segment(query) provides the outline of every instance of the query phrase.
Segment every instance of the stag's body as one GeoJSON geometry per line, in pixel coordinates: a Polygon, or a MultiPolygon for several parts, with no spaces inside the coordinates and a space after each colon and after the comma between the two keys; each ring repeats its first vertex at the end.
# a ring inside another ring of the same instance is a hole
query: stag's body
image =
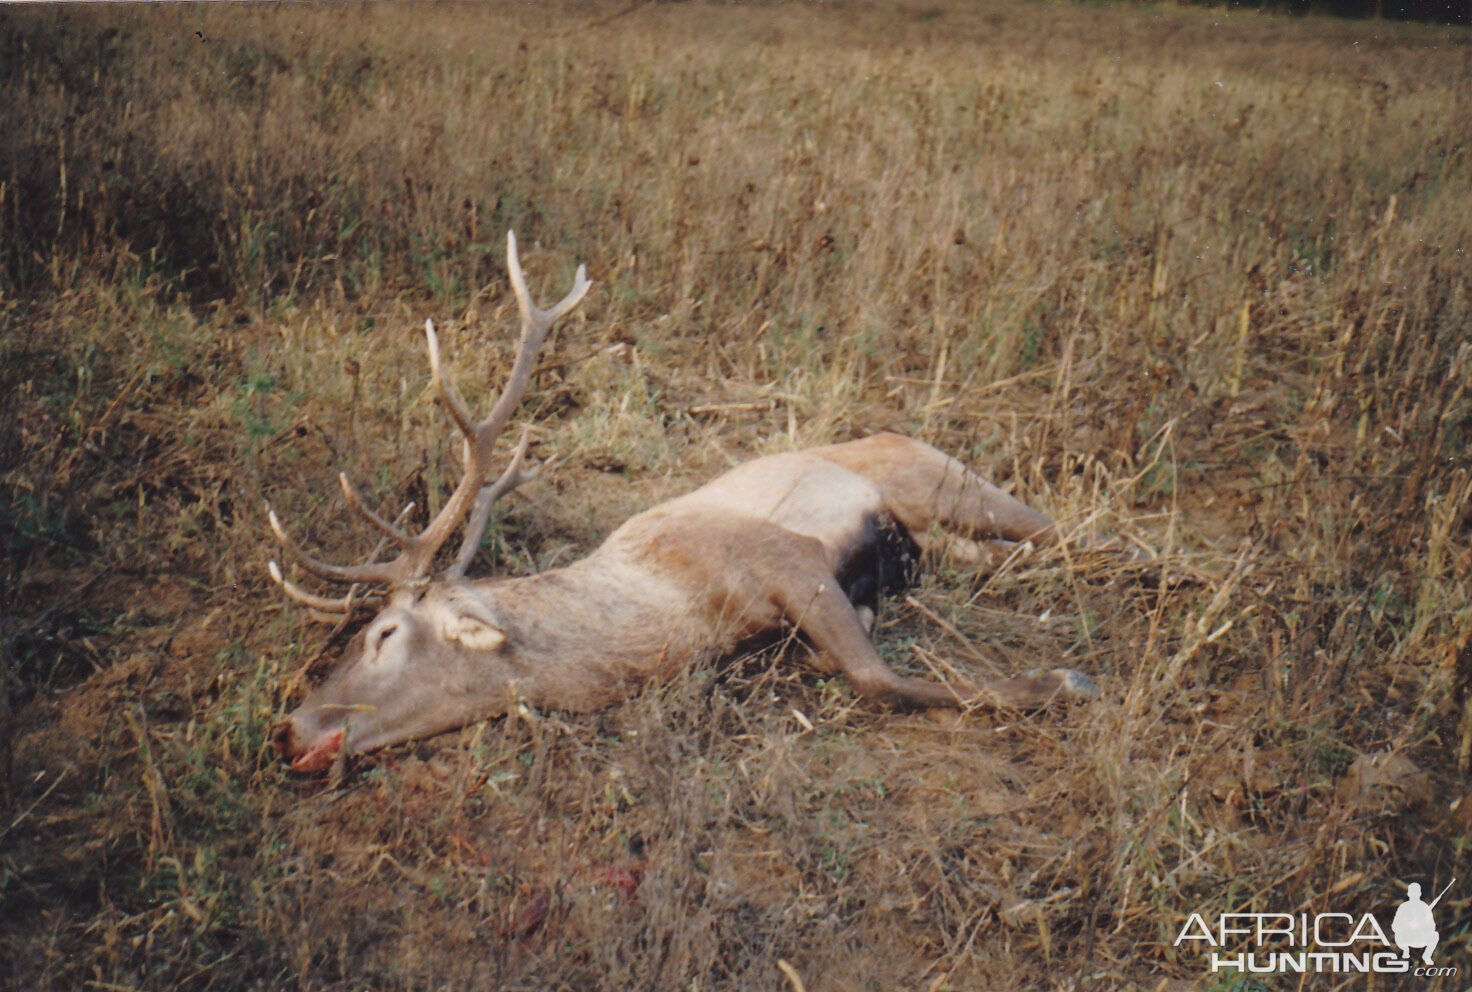
{"type": "MultiPolygon", "coordinates": [[[[860,695],[896,707],[960,706],[977,699],[1029,707],[1061,694],[1088,695],[1095,690],[1086,678],[1065,668],[983,685],[945,685],[899,676],[877,654],[858,609],[904,579],[916,557],[937,531],[955,535],[963,552],[980,561],[996,542],[1051,542],[1058,536],[1051,520],[966,470],[960,463],[923,443],[888,433],[848,443],[763,457],[733,469],[702,487],[627,520],[588,558],[529,577],[466,581],[466,548],[444,578],[424,579],[425,564],[448,533],[448,510],[430,524],[431,547],[365,510],[364,514],[406,549],[399,561],[382,566],[329,567],[299,552],[272,517],[278,537],[311,572],[340,581],[375,579],[390,585],[382,612],[354,638],[337,670],[292,713],[277,735],[277,745],[299,771],[321,770],[338,756],[427,736],[500,714],[518,703],[582,713],[612,705],[647,684],[727,654],[743,642],[790,626],[805,636],[820,670],[844,674],[860,695]],[[402,560],[423,558],[401,575],[402,560]]],[[[484,480],[485,433],[474,429],[452,389],[441,383],[441,396],[471,443],[467,479],[455,493],[463,516],[484,480]]],[[[511,468],[488,491],[498,493],[516,483],[525,441],[511,468]]],[[[472,517],[468,531],[478,541],[489,498],[472,517]]],[[[437,344],[430,329],[431,362],[439,385],[437,344]]],[[[283,583],[295,595],[317,606],[327,602],[283,583]]],[[[513,282],[524,297],[512,243],[513,282]]],[[[344,479],[349,504],[362,508],[344,479]]]]}
{"type": "Polygon", "coordinates": [[[859,694],[896,707],[955,706],[979,695],[1018,705],[1037,705],[1057,692],[1087,693],[1087,679],[1063,670],[983,686],[952,688],[899,676],[877,655],[858,610],[901,579],[936,525],[966,539],[1047,541],[1054,531],[1049,519],[1000,491],[927,444],[888,433],[845,444],[770,456],[739,466],[700,489],[629,519],[585,560],[529,577],[431,583],[394,592],[382,613],[355,638],[343,666],[292,715],[284,747],[299,771],[324,767],[341,747],[358,752],[502,714],[517,703],[583,713],[612,705],[645,685],[728,654],[741,644],[791,624],[807,638],[823,671],[845,674],[859,694]]]}

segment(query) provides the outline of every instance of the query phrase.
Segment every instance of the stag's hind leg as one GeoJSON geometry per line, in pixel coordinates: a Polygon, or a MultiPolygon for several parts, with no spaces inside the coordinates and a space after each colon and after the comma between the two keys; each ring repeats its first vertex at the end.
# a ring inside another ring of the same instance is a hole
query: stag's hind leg
{"type": "Polygon", "coordinates": [[[825,565],[818,543],[792,534],[792,549],[780,559],[764,564],[771,578],[770,597],[784,618],[800,630],[817,654],[818,666],[825,671],[844,674],[859,695],[896,708],[961,707],[982,702],[1022,708],[1036,708],[1058,697],[1075,698],[1097,696],[1097,689],[1085,676],[1071,670],[1061,669],[976,685],[947,686],[898,674],[878,654],[862,618],[825,565]]]}
{"type": "MultiPolygon", "coordinates": [[[[893,434],[883,434],[818,450],[820,454],[867,478],[878,487],[889,511],[924,550],[936,527],[952,539],[951,551],[959,550],[976,564],[1001,561],[1012,544],[1025,541],[1048,545],[1060,539],[1055,521],[966,469],[959,461],[920,441],[893,434]]],[[[1099,695],[1097,687],[1082,673],[1062,668],[960,689],[969,700],[987,700],[1020,707],[1033,707],[1057,696],[1089,698],[1099,695]]],[[[868,677],[883,692],[897,693],[873,675],[876,664],[894,678],[899,679],[878,656],[865,632],[863,641],[870,659],[855,647],[858,639],[836,607],[798,624],[818,648],[827,643],[835,657],[860,659],[849,664],[861,673],[855,685],[862,694],[869,695],[861,681],[868,677]]],[[[919,693],[929,699],[936,688],[951,696],[950,701],[914,702],[910,705],[957,705],[962,701],[945,687],[901,678],[911,690],[915,685],[927,687],[919,693]]],[[[840,665],[854,679],[848,665],[840,665]]]]}
{"type": "Polygon", "coordinates": [[[924,548],[934,526],[962,539],[960,547],[971,557],[993,556],[1004,551],[1003,542],[1031,541],[1042,545],[1058,540],[1055,521],[969,471],[963,464],[926,443],[894,434],[880,434],[865,439],[820,449],[819,453],[877,484],[891,513],[924,548]]]}

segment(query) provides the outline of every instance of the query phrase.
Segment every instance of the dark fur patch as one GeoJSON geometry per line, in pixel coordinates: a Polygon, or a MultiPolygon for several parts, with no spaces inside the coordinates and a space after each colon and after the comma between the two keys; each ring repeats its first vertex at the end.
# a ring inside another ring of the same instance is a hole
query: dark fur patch
{"type": "Polygon", "coordinates": [[[868,515],[863,518],[857,540],[839,564],[837,578],[844,593],[854,605],[877,607],[879,598],[902,590],[911,585],[917,574],[920,555],[919,547],[902,525],[887,513],[880,515],[868,515]]]}

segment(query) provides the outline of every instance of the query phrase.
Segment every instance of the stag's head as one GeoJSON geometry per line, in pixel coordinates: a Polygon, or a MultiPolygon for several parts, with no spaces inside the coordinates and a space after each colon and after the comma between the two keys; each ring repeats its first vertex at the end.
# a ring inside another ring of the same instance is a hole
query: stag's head
{"type": "Polygon", "coordinates": [[[414,536],[401,529],[412,504],[392,522],[370,509],[344,474],[338,477],[346,504],[383,536],[378,549],[364,565],[332,565],[303,552],[268,508],[270,527],[288,556],[315,578],[351,586],[347,594],[337,599],[312,594],[286,579],[276,561],[269,564],[271,576],[293,598],[322,613],[345,615],[364,605],[381,607],[376,617],[352,639],[332,675],[309,695],[274,733],[276,748],[300,772],[327,768],[339,753],[357,753],[451,729],[486,715],[486,685],[496,668],[507,636],[484,602],[469,593],[463,576],[476,551],[494,501],[533,475],[524,465],[530,435],[525,432],[509,464],[495,481],[487,485],[496,442],[527,389],[538,353],[552,325],[579,303],[591,284],[580,265],[571,292],[546,311],[532,305],[518,257],[514,234],[508,234],[508,269],[521,317],[520,339],[506,386],[486,417],[477,422],[441,367],[437,337],[431,321],[425,325],[432,386],[464,437],[464,475],[442,509],[422,532],[414,536]],[[434,576],[434,556],[463,522],[466,527],[457,556],[440,574],[434,576]],[[378,552],[391,542],[401,551],[392,561],[377,562],[378,552]],[[379,590],[360,597],[361,588],[379,590]]]}
{"type": "Polygon", "coordinates": [[[504,648],[507,636],[480,598],[469,594],[463,584],[446,581],[392,590],[377,616],[350,641],[338,666],[276,730],[275,745],[296,771],[309,772],[327,768],[340,753],[361,753],[409,739],[422,738],[480,719],[507,691],[515,672],[504,648]]]}

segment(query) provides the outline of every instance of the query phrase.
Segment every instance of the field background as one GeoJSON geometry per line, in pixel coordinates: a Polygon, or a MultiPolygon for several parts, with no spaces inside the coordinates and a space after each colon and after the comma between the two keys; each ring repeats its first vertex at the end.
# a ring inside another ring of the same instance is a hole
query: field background
{"type": "Polygon", "coordinates": [[[4,574],[0,727],[0,987],[19,989],[1247,989],[1171,943],[1189,912],[1375,911],[1385,923],[1411,880],[1431,892],[1460,879],[1436,912],[1452,977],[1414,988],[1464,988],[1469,967],[1472,570],[1472,76],[1467,29],[1267,17],[1227,10],[960,1],[802,4],[534,4],[8,9],[0,18],[0,469],[4,574]],[[934,443],[1079,530],[1122,534],[1156,556],[1140,569],[1037,553],[980,576],[938,560],[910,596],[887,604],[876,633],[886,657],[915,675],[1076,666],[1105,686],[1099,704],[1038,714],[890,715],[804,668],[800,644],[747,656],[588,717],[529,713],[391,752],[331,780],[291,775],[271,753],[266,733],[339,647],[268,581],[267,499],[325,557],[363,555],[370,537],[348,525],[333,480],[344,469],[384,507],[438,505],[456,476],[456,447],[430,395],[419,327],[435,318],[458,382],[475,403],[493,395],[510,363],[513,310],[503,270],[506,229],[516,229],[535,294],[555,299],[584,261],[596,286],[551,342],[522,412],[552,468],[499,507],[476,574],[529,572],[585,552],[622,519],[752,456],[895,428],[934,443]]]}

